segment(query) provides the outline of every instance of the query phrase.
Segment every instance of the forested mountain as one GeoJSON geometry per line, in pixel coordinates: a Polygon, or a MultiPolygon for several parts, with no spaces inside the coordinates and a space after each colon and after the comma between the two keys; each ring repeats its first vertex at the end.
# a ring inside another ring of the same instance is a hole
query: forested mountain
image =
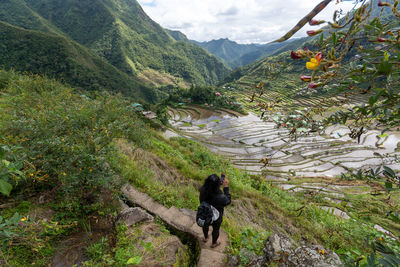
{"type": "Polygon", "coordinates": [[[239,44],[226,38],[221,38],[221,39],[205,42],[201,42],[191,41],[194,43],[204,48],[211,53],[224,60],[227,65],[233,68],[237,66],[234,62],[235,60],[248,53],[261,50],[259,45],[253,44],[239,44]]]}
{"type": "Polygon", "coordinates": [[[272,54],[278,49],[285,47],[287,44],[292,42],[292,40],[282,43],[255,44],[239,44],[226,38],[222,39],[223,38],[206,42],[202,42],[190,41],[204,48],[212,54],[223,60],[228,67],[234,68],[244,66],[254,62],[264,57],[272,54]]]}
{"type": "Polygon", "coordinates": [[[27,30],[0,21],[0,58],[1,66],[7,69],[13,68],[14,70],[33,72],[32,73],[44,75],[64,81],[77,88],[88,90],[108,90],[116,92],[120,92],[132,97],[144,99],[147,101],[156,101],[165,94],[161,93],[156,88],[151,88],[136,80],[131,76],[119,70],[100,57],[93,55],[88,49],[77,43],[62,36],[56,35],[50,35],[39,31],[27,30]]]}
{"type": "MultiPolygon", "coordinates": [[[[64,1],[42,0],[6,0],[0,2],[0,20],[25,29],[42,31],[46,35],[53,35],[64,36],[63,40],[70,39],[86,47],[92,53],[103,58],[119,70],[133,77],[140,77],[143,81],[148,81],[155,77],[160,81],[158,85],[162,85],[163,79],[171,83],[177,83],[182,80],[188,83],[205,84],[213,84],[228,74],[229,70],[216,58],[197,46],[188,43],[175,41],[163,28],[148,17],[136,0],[72,0],[64,1]]],[[[27,45],[25,49],[30,49],[31,45],[27,45]]],[[[23,61],[27,58],[19,58],[19,60],[23,61]]],[[[23,62],[16,62],[20,66],[23,62]]]]}

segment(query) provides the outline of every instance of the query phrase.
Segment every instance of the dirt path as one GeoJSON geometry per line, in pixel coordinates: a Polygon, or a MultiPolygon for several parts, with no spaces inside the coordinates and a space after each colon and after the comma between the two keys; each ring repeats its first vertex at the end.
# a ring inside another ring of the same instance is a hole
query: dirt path
{"type": "Polygon", "coordinates": [[[221,229],[219,240],[222,244],[220,246],[214,249],[210,248],[210,241],[206,244],[202,241],[203,235],[202,230],[196,223],[192,216],[187,215],[175,207],[167,208],[160,204],[154,201],[151,197],[144,193],[138,191],[127,183],[122,189],[122,191],[129,200],[151,213],[161,218],[164,222],[178,230],[189,234],[196,237],[201,248],[199,260],[197,266],[200,267],[207,267],[214,266],[212,267],[224,266],[226,265],[227,255],[224,253],[226,249],[230,247],[229,239],[227,233],[221,229]]]}

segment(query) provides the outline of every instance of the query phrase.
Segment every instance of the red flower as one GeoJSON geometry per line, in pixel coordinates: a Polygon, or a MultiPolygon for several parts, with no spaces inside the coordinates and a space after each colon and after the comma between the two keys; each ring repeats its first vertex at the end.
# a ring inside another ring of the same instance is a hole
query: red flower
{"type": "Polygon", "coordinates": [[[377,40],[379,42],[387,42],[388,40],[384,38],[379,37],[377,40]]]}
{"type": "Polygon", "coordinates": [[[302,58],[298,55],[298,53],[294,51],[293,51],[291,51],[291,58],[295,60],[298,59],[302,58]]]}
{"type": "Polygon", "coordinates": [[[310,82],[312,78],[311,76],[302,75],[300,78],[302,81],[306,82],[310,82]]]}
{"type": "Polygon", "coordinates": [[[322,32],[321,28],[320,30],[315,31],[313,30],[307,31],[307,35],[309,36],[313,36],[318,34],[322,32]]]}
{"type": "Polygon", "coordinates": [[[390,6],[390,3],[386,2],[379,1],[378,4],[379,7],[390,6]]]}
{"type": "Polygon", "coordinates": [[[309,89],[314,89],[320,86],[318,85],[320,84],[313,83],[315,82],[310,82],[308,86],[309,89]]]}
{"type": "Polygon", "coordinates": [[[312,27],[313,26],[319,25],[325,23],[325,21],[323,20],[317,20],[311,19],[313,20],[309,21],[309,23],[312,27]]]}

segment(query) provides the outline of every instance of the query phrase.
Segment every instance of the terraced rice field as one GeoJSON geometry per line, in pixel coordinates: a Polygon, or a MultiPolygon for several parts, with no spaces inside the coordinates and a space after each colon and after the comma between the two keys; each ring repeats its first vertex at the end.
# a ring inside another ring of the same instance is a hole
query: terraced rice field
{"type": "Polygon", "coordinates": [[[223,111],[214,112],[203,108],[190,108],[186,109],[170,109],[171,121],[172,125],[184,135],[201,142],[215,152],[230,158],[235,165],[254,173],[264,172],[268,176],[285,177],[289,176],[304,177],[335,177],[345,172],[365,168],[376,167],[384,164],[400,171],[400,151],[396,151],[400,140],[400,132],[391,132],[381,140],[376,137],[381,133],[377,131],[370,131],[363,135],[359,144],[348,136],[349,130],[342,126],[333,126],[328,128],[323,136],[312,134],[300,137],[295,141],[291,140],[289,133],[286,129],[277,129],[273,122],[262,121],[256,115],[241,116],[223,111]],[[260,160],[267,157],[270,159],[269,164],[264,167],[260,160]]]}
{"type": "MultiPolygon", "coordinates": [[[[315,192],[320,196],[315,203],[323,209],[329,210],[338,216],[347,220],[352,211],[356,212],[360,208],[352,208],[352,201],[361,205],[381,205],[371,201],[371,193],[382,191],[383,187],[376,183],[367,183],[363,181],[344,181],[340,179],[341,173],[354,172],[360,169],[375,168],[384,164],[400,172],[400,132],[388,132],[386,137],[381,139],[376,138],[381,133],[374,130],[362,135],[360,143],[348,136],[349,130],[343,126],[332,126],[326,129],[324,135],[310,134],[298,137],[296,141],[291,140],[289,133],[286,129],[277,129],[274,123],[262,120],[254,114],[243,116],[225,110],[213,111],[199,107],[188,107],[180,109],[170,109],[172,131],[168,131],[165,135],[170,136],[180,135],[198,141],[214,152],[229,158],[234,165],[253,173],[261,173],[269,180],[285,190],[298,194],[309,194],[315,197],[315,192]],[[269,157],[269,163],[265,166],[260,160],[269,157]]],[[[376,227],[380,229],[387,226],[379,221],[380,214],[376,214],[376,227]]],[[[373,199],[384,206],[385,197],[373,199]]],[[[395,193],[394,199],[400,198],[399,194],[395,193]]]]}

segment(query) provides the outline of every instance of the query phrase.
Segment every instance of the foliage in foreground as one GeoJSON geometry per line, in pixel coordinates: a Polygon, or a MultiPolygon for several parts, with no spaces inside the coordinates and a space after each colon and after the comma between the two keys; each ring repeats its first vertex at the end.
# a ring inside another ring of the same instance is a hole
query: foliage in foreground
{"type": "Polygon", "coordinates": [[[121,96],[104,93],[97,93],[82,95],[54,81],[37,76],[24,76],[12,72],[0,71],[0,136],[1,158],[0,173],[1,203],[19,203],[16,207],[2,211],[3,221],[0,232],[1,250],[9,252],[5,256],[9,263],[17,266],[35,262],[40,265],[54,252],[54,245],[59,239],[82,229],[90,229],[90,220],[93,216],[98,217],[112,216],[115,207],[98,199],[105,189],[112,192],[118,187],[119,181],[109,167],[105,159],[107,154],[114,149],[109,144],[116,138],[124,137],[139,146],[146,146],[149,129],[132,108],[131,103],[121,96]],[[56,211],[53,217],[37,220],[30,219],[29,212],[39,209],[48,209],[56,211]],[[46,204],[38,205],[38,198],[44,193],[46,204]]]}
{"type": "MultiPolygon", "coordinates": [[[[319,35],[319,40],[314,43],[312,49],[300,49],[291,53],[292,60],[297,61],[306,60],[304,67],[310,71],[298,78],[307,84],[308,91],[317,91],[326,90],[344,92],[346,98],[359,94],[369,94],[369,100],[365,103],[352,106],[335,114],[324,121],[325,124],[340,123],[349,125],[353,128],[362,129],[375,126],[388,128],[399,125],[400,121],[399,91],[400,73],[399,55],[400,37],[398,28],[400,24],[399,13],[399,0],[386,2],[378,1],[363,1],[359,0],[355,2],[356,7],[354,11],[339,19],[338,12],[334,14],[333,19],[328,26],[315,31],[306,32],[311,36],[319,35]]],[[[326,21],[309,20],[311,25],[321,25],[326,21]]]]}

